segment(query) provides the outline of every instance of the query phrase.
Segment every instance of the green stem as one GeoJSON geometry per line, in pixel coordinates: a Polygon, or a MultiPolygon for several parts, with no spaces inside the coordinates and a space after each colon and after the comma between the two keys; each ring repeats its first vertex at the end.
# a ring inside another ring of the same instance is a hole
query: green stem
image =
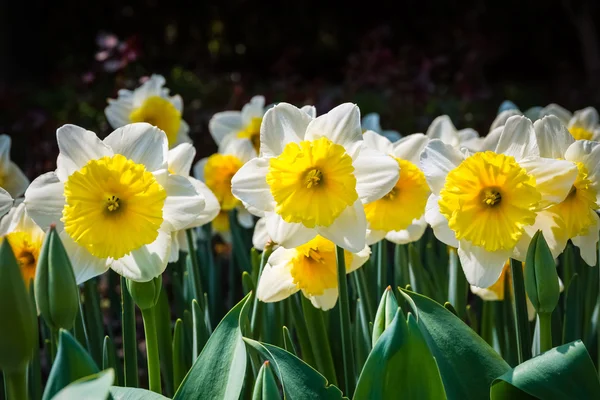
{"type": "Polygon", "coordinates": [[[460,318],[464,320],[468,293],[468,285],[457,254],[455,248],[449,248],[449,275],[448,300],[456,309],[460,318]]]}
{"type": "Polygon", "coordinates": [[[149,389],[157,393],[161,394],[162,391],[161,386],[160,365],[156,322],[155,311],[155,306],[141,311],[142,313],[146,342],[146,346],[148,369],[149,389]]]}
{"type": "Polygon", "coordinates": [[[359,268],[351,274],[355,282],[356,289],[367,314],[367,321],[374,321],[375,312],[374,311],[365,275],[365,271],[363,268],[359,268]]]}
{"type": "Polygon", "coordinates": [[[124,371],[124,387],[138,387],[138,371],[137,348],[136,332],[135,313],[135,306],[130,294],[126,286],[126,278],[121,277],[121,302],[122,314],[121,318],[122,326],[123,353],[124,371]]]}
{"type": "Polygon", "coordinates": [[[26,367],[21,370],[12,372],[4,372],[4,378],[7,397],[7,400],[23,400],[27,399],[27,390],[26,367]]]}
{"type": "Polygon", "coordinates": [[[386,245],[385,239],[383,239],[376,244],[377,248],[377,257],[376,261],[377,269],[377,295],[380,296],[384,293],[384,291],[387,286],[387,280],[386,245]]]}
{"type": "Polygon", "coordinates": [[[58,330],[51,327],[49,327],[51,339],[51,359],[53,363],[55,359],[57,354],[59,338],[58,337],[58,330]]]}
{"type": "Polygon", "coordinates": [[[540,353],[544,353],[552,348],[552,313],[538,313],[539,320],[540,336],[540,353]]]}
{"type": "Polygon", "coordinates": [[[526,298],[523,274],[522,263],[511,258],[510,263],[512,280],[513,296],[513,307],[515,323],[517,343],[518,359],[519,364],[523,363],[531,358],[531,338],[529,330],[529,324],[527,312],[526,298]]]}
{"type": "MultiPolygon", "coordinates": [[[[253,299],[252,313],[251,315],[250,330],[253,338],[258,340],[258,332],[260,325],[262,314],[262,307],[255,293],[254,292],[253,299]]],[[[273,246],[267,246],[262,253],[259,267],[258,278],[256,282],[256,287],[258,287],[263,270],[273,250],[273,246]]]]}
{"type": "MultiPolygon", "coordinates": [[[[336,245],[337,272],[338,278],[339,306],[341,329],[341,339],[343,355],[345,394],[350,398],[353,394],[356,380],[352,337],[352,333],[350,321],[350,314],[347,282],[345,262],[344,249],[336,245]]],[[[381,252],[385,251],[382,245],[380,249],[381,252]]]]}
{"type": "Polygon", "coordinates": [[[197,300],[203,310],[204,306],[205,308],[203,292],[204,293],[201,280],[201,274],[200,267],[198,259],[198,255],[194,241],[192,229],[186,229],[186,236],[188,245],[188,249],[190,256],[191,261],[194,275],[194,282],[197,298],[198,296],[197,300]]]}

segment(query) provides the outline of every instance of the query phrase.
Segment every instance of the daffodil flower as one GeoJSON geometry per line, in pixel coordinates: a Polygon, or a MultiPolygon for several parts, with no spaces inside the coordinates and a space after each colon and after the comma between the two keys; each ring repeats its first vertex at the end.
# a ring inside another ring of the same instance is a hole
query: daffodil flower
{"type": "Polygon", "coordinates": [[[169,173],[184,177],[193,185],[196,190],[205,200],[205,206],[202,212],[198,214],[188,222],[184,229],[172,233],[172,240],[170,262],[174,262],[178,260],[180,251],[187,252],[189,251],[185,230],[201,226],[210,222],[216,218],[220,211],[219,201],[209,188],[202,182],[190,176],[190,172],[196,152],[195,148],[189,143],[183,143],[169,150],[167,157],[168,171],[169,173]]]}
{"type": "Polygon", "coordinates": [[[182,118],[183,108],[183,100],[179,95],[169,96],[169,89],[163,87],[165,83],[164,77],[160,75],[153,75],[134,91],[123,89],[119,90],[117,99],[108,99],[109,104],[104,111],[109,123],[114,129],[136,122],[146,122],[157,127],[166,133],[170,149],[178,144],[191,141],[188,135],[189,127],[182,118]]]}
{"type": "Polygon", "coordinates": [[[29,184],[29,180],[15,163],[11,161],[10,157],[11,139],[8,135],[0,135],[0,217],[7,213],[13,205],[13,199],[23,195],[29,184]]]}
{"type": "Polygon", "coordinates": [[[266,223],[267,221],[265,217],[261,217],[263,218],[259,218],[255,225],[252,238],[253,247],[258,250],[263,251],[268,244],[273,242],[272,241],[268,234],[266,223]]]}
{"type": "MultiPolygon", "coordinates": [[[[257,298],[264,302],[275,302],[283,300],[299,291],[316,307],[324,310],[328,310],[334,307],[338,299],[336,249],[334,243],[320,236],[316,236],[308,242],[293,249],[279,247],[271,254],[260,278],[257,289],[257,298]]],[[[369,259],[371,249],[367,246],[354,254],[347,251],[343,252],[345,256],[346,274],[350,273],[362,266],[369,259]]]]}
{"type": "Polygon", "coordinates": [[[482,139],[479,136],[478,132],[469,127],[461,130],[457,130],[448,115],[443,115],[438,117],[432,122],[427,130],[426,135],[429,139],[438,139],[447,144],[456,148],[460,148],[464,147],[472,151],[478,151],[482,139]]]}
{"type": "Polygon", "coordinates": [[[185,177],[167,173],[168,143],[165,133],[159,129],[146,123],[135,123],[117,129],[102,141],[92,132],[73,125],[65,125],[57,130],[59,153],[56,171],[43,174],[33,181],[25,194],[25,204],[28,214],[44,230],[54,223],[73,264],[77,282],[81,283],[110,269],[131,280],[145,282],[158,276],[165,270],[170,254],[172,233],[184,229],[204,211],[205,202],[192,183],[185,177]]]}
{"type": "Polygon", "coordinates": [[[237,212],[237,219],[239,224],[246,228],[251,228],[254,224],[253,216],[244,208],[241,201],[234,197],[231,191],[231,182],[232,178],[242,166],[250,160],[256,157],[256,153],[251,142],[243,140],[233,140],[224,148],[222,153],[216,153],[208,157],[199,160],[194,167],[194,174],[196,178],[204,182],[209,189],[213,192],[220,205],[220,212],[213,221],[213,230],[221,236],[225,241],[230,241],[229,213],[236,208],[237,212]]]}
{"type": "Polygon", "coordinates": [[[489,287],[497,280],[507,259],[513,257],[523,262],[526,254],[516,248],[528,248],[529,240],[521,240],[525,236],[525,227],[535,224],[537,213],[563,201],[569,193],[578,174],[576,166],[570,161],[541,158],[532,122],[523,116],[513,116],[506,122],[495,150],[471,154],[467,151],[462,152],[438,140],[431,140],[422,153],[420,166],[432,191],[426,207],[425,219],[432,227],[437,238],[450,246],[457,247],[463,269],[470,284],[480,287],[489,287]]]}
{"type": "Polygon", "coordinates": [[[596,265],[597,254],[596,246],[599,239],[600,221],[597,212],[600,202],[600,143],[584,140],[575,140],[558,118],[552,115],[535,122],[534,128],[539,148],[540,156],[553,159],[563,159],[574,163],[577,167],[577,176],[565,199],[539,213],[534,224],[529,227],[525,227],[525,233],[517,246],[517,250],[525,257],[528,243],[538,230],[542,230],[552,253],[555,258],[564,250],[569,239],[580,249],[580,253],[585,262],[592,266],[596,265]]]}
{"type": "Polygon", "coordinates": [[[19,265],[22,275],[27,287],[29,287],[29,282],[34,279],[38,259],[45,235],[44,231],[30,218],[26,211],[24,203],[21,202],[10,210],[6,216],[0,221],[0,236],[8,240],[19,265]]]}
{"type": "Polygon", "coordinates": [[[364,142],[367,146],[390,156],[397,162],[399,170],[399,178],[394,187],[384,196],[376,201],[365,204],[365,211],[368,224],[367,237],[367,244],[373,244],[384,238],[398,244],[406,244],[420,239],[426,230],[427,224],[424,217],[426,203],[430,193],[424,174],[418,167],[420,156],[429,139],[423,134],[413,134],[405,137],[393,144],[386,138],[372,131],[368,131],[363,134],[364,142]]]}
{"type": "Polygon", "coordinates": [[[292,248],[299,246],[319,235],[352,252],[360,252],[366,246],[366,219],[363,204],[378,200],[390,191],[398,179],[398,164],[394,159],[364,145],[360,123],[360,113],[357,106],[349,103],[341,105],[314,119],[305,112],[287,103],[281,103],[266,112],[261,129],[260,156],[249,161],[232,178],[232,194],[241,200],[251,213],[266,218],[267,231],[271,239],[282,246],[292,248]]]}
{"type": "Polygon", "coordinates": [[[383,130],[380,123],[380,117],[378,113],[370,113],[362,117],[361,125],[363,132],[369,131],[373,131],[383,136],[392,142],[399,140],[402,136],[398,131],[394,130],[383,130]]]}
{"type": "Polygon", "coordinates": [[[581,110],[576,111],[572,113],[557,104],[550,104],[541,110],[540,116],[553,115],[560,119],[561,121],[567,128],[575,140],[589,140],[600,141],[600,124],[598,112],[594,107],[587,107],[581,110]]]}

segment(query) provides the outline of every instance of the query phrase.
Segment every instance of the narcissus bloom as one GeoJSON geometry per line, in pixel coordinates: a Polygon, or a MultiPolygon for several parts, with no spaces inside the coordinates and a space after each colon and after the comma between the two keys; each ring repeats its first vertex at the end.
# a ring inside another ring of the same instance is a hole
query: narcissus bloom
{"type": "Polygon", "coordinates": [[[185,230],[203,225],[209,223],[217,217],[220,211],[219,203],[216,197],[208,187],[202,182],[190,176],[190,172],[196,152],[195,148],[189,143],[183,143],[168,151],[167,164],[169,173],[184,177],[193,185],[196,190],[205,200],[205,206],[202,212],[188,222],[185,228],[172,234],[172,238],[171,255],[169,261],[174,262],[178,260],[180,251],[188,252],[189,250],[185,230]]]}
{"type": "Polygon", "coordinates": [[[600,122],[597,110],[593,107],[587,107],[581,110],[576,111],[572,113],[557,104],[550,104],[542,109],[540,112],[541,116],[549,115],[553,115],[560,119],[561,121],[567,128],[575,140],[589,140],[600,141],[600,122]]]}
{"type": "MultiPolygon", "coordinates": [[[[338,296],[338,289],[336,251],[336,247],[334,243],[320,236],[316,236],[308,242],[293,249],[278,248],[271,254],[258,283],[257,294],[258,299],[264,302],[275,302],[283,300],[301,290],[303,295],[308,298],[315,307],[325,310],[329,310],[335,306],[338,296]]],[[[346,273],[350,273],[360,267],[368,260],[371,249],[367,246],[355,254],[345,251],[345,257],[346,273]]]]}
{"type": "Polygon", "coordinates": [[[457,130],[448,115],[443,115],[438,117],[432,122],[427,130],[426,135],[429,139],[438,139],[449,145],[459,149],[463,147],[467,148],[472,151],[478,151],[482,139],[481,139],[476,131],[470,128],[466,128],[461,130],[457,130]]]}
{"type": "Polygon", "coordinates": [[[172,233],[185,228],[203,212],[205,204],[203,197],[186,177],[170,174],[167,169],[168,149],[167,137],[163,131],[146,123],[136,123],[119,128],[102,141],[92,132],[73,125],[65,125],[57,130],[57,139],[60,152],[57,161],[57,170],[42,175],[32,182],[25,194],[25,206],[32,219],[43,229],[54,223],[69,254],[77,281],[81,283],[110,269],[129,279],[136,281],[148,281],[160,275],[166,267],[170,253],[172,233]]]}
{"type": "Polygon", "coordinates": [[[179,95],[169,96],[169,89],[163,87],[165,83],[164,77],[160,75],[153,75],[134,91],[123,89],[119,90],[117,99],[108,99],[109,106],[104,110],[110,125],[115,129],[131,123],[146,122],[157,127],[166,133],[170,149],[178,144],[191,141],[188,135],[189,127],[182,118],[183,108],[183,100],[179,95]]]}
{"type": "Polygon", "coordinates": [[[362,117],[361,125],[363,132],[369,131],[373,131],[383,136],[392,142],[399,140],[402,136],[398,131],[394,130],[386,130],[382,129],[380,122],[380,117],[378,113],[370,113],[362,117]]]}
{"type": "Polygon", "coordinates": [[[267,218],[267,231],[272,240],[287,248],[297,247],[320,235],[349,251],[356,252],[363,250],[366,243],[366,220],[363,204],[378,200],[390,191],[398,179],[398,163],[390,157],[368,147],[363,143],[358,106],[349,103],[338,106],[326,114],[313,119],[305,112],[289,104],[281,103],[266,112],[261,129],[260,156],[246,163],[232,179],[232,194],[241,200],[251,213],[267,218]]]}
{"type": "MultiPolygon", "coordinates": [[[[23,195],[29,184],[29,180],[15,163],[10,160],[11,138],[7,135],[0,135],[0,188],[7,192],[13,198],[17,198],[23,195]]],[[[4,193],[0,193],[0,198],[2,198],[4,193]]],[[[9,210],[8,209],[4,212],[0,213],[2,215],[9,210]]],[[[0,209],[2,204],[0,199],[0,209]]]]}
{"type": "Polygon", "coordinates": [[[425,231],[427,224],[424,218],[425,208],[430,192],[425,176],[418,166],[421,153],[428,142],[428,138],[422,134],[412,134],[393,144],[386,138],[372,131],[368,131],[363,134],[364,142],[367,146],[390,156],[397,162],[399,170],[399,178],[394,187],[384,196],[376,201],[365,204],[365,212],[368,224],[367,237],[367,244],[373,244],[384,238],[399,245],[419,240],[425,231]]]}
{"type": "Polygon", "coordinates": [[[19,266],[27,288],[29,288],[29,282],[34,279],[38,259],[45,235],[44,231],[30,218],[26,211],[24,203],[21,203],[11,209],[8,214],[4,217],[0,223],[0,236],[8,240],[19,266]]]}
{"type": "Polygon", "coordinates": [[[540,157],[533,125],[529,119],[521,116],[513,116],[506,122],[495,150],[471,154],[467,151],[462,152],[438,140],[431,140],[422,154],[420,166],[424,172],[432,192],[427,204],[425,218],[432,227],[437,238],[450,246],[457,247],[462,266],[468,281],[479,287],[489,287],[497,280],[507,259],[513,256],[523,262],[526,255],[516,248],[526,248],[529,244],[524,235],[526,227],[534,224],[538,212],[561,202],[566,198],[577,177],[577,167],[571,162],[540,157]]]}

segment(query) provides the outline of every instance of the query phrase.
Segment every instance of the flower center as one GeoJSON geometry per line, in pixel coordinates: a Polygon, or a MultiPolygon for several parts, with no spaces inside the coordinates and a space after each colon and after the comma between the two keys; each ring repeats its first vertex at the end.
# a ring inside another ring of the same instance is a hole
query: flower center
{"type": "Polygon", "coordinates": [[[233,196],[231,192],[231,181],[236,172],[243,166],[243,162],[233,155],[224,155],[216,153],[209,157],[204,169],[204,173],[206,184],[213,192],[219,201],[222,210],[227,211],[231,210],[242,203],[238,199],[233,196]]]}
{"type": "Polygon", "coordinates": [[[131,122],[146,122],[157,127],[165,132],[169,143],[169,147],[172,147],[176,142],[181,123],[181,114],[170,101],[158,96],[152,96],[147,98],[139,108],[133,110],[130,115],[131,122]]]}
{"type": "Polygon", "coordinates": [[[359,198],[356,189],[356,181],[352,159],[346,152],[343,146],[334,143],[323,137],[313,141],[303,141],[299,143],[289,143],[278,157],[270,159],[269,169],[266,179],[276,203],[276,212],[286,221],[292,223],[301,223],[310,228],[317,226],[329,226],[343,211],[347,207],[352,205],[359,198]]]}
{"type": "Polygon", "coordinates": [[[424,213],[428,197],[430,192],[423,173],[417,166],[408,161],[400,159],[396,159],[400,169],[400,174],[395,186],[382,198],[365,205],[365,211],[369,227],[374,230],[381,230],[386,232],[404,230],[416,219],[420,218],[424,213]]]}
{"type": "Polygon", "coordinates": [[[448,174],[444,187],[440,193],[440,212],[449,220],[449,226],[455,233],[458,239],[464,239],[488,251],[509,250],[513,248],[523,233],[523,227],[534,223],[541,196],[536,187],[535,179],[526,172],[512,157],[487,151],[475,154],[466,159],[456,168],[448,174]]]}
{"type": "Polygon", "coordinates": [[[237,137],[239,138],[246,139],[250,140],[258,155],[260,148],[260,129],[262,122],[262,118],[254,117],[248,125],[242,130],[238,132],[237,137]]]}
{"type": "Polygon", "coordinates": [[[158,231],[163,221],[163,208],[166,198],[166,191],[156,180],[152,173],[148,172],[143,164],[137,164],[122,155],[117,155],[89,161],[85,166],[71,175],[65,184],[64,193],[66,204],[63,210],[63,219],[65,230],[75,242],[84,247],[95,257],[118,259],[144,245],[152,243],[158,236],[158,231]]]}
{"type": "Polygon", "coordinates": [[[572,126],[569,130],[569,131],[575,140],[592,140],[593,136],[593,133],[580,126],[572,126]]]}
{"type": "Polygon", "coordinates": [[[38,259],[43,239],[41,238],[34,238],[28,233],[19,231],[15,231],[6,235],[6,237],[9,242],[21,271],[22,276],[26,284],[28,288],[30,280],[34,279],[38,259]]]}

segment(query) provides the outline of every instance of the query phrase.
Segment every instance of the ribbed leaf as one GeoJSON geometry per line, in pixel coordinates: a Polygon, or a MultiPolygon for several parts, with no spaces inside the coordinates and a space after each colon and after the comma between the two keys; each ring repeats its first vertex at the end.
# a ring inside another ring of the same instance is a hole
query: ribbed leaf
{"type": "Polygon", "coordinates": [[[97,374],[82,378],[68,385],[54,396],[51,400],[71,400],[75,399],[98,400],[106,400],[109,394],[109,390],[115,378],[115,374],[113,369],[107,369],[97,374]]]}

